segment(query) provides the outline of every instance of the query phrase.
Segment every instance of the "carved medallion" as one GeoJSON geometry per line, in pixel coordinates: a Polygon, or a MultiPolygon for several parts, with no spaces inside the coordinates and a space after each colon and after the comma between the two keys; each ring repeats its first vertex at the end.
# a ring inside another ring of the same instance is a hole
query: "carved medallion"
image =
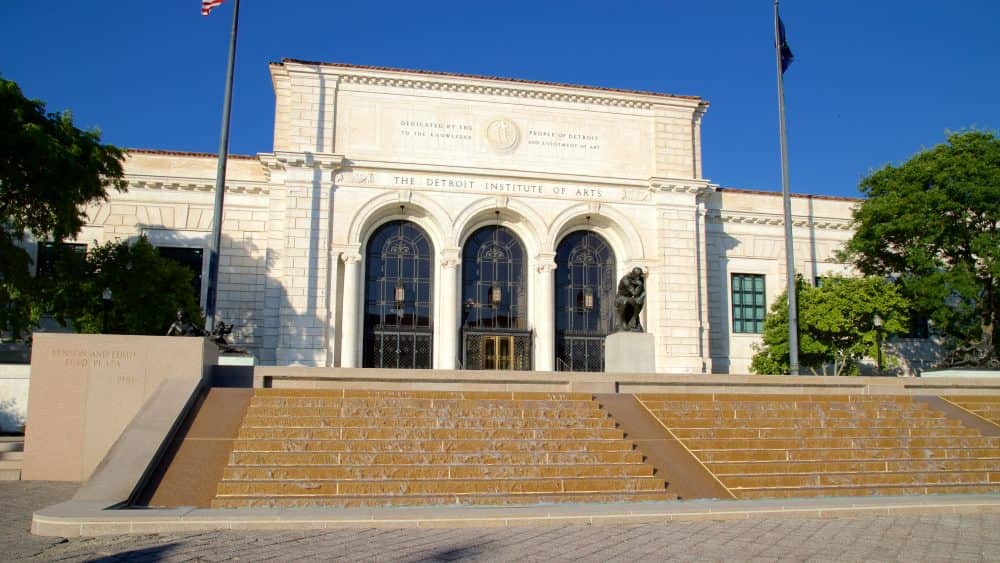
{"type": "Polygon", "coordinates": [[[487,125],[485,133],[486,138],[492,148],[501,152],[508,152],[514,150],[519,142],[520,138],[520,133],[516,124],[508,118],[501,118],[492,121],[487,125]]]}

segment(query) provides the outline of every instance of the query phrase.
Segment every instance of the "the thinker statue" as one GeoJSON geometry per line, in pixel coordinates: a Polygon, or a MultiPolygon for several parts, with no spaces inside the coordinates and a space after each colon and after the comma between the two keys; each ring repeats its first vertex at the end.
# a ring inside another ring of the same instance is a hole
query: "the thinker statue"
{"type": "Polygon", "coordinates": [[[176,316],[176,320],[171,324],[166,333],[167,336],[204,336],[205,332],[189,320],[183,309],[177,309],[176,316]]]}
{"type": "Polygon", "coordinates": [[[616,322],[614,327],[616,332],[644,332],[640,319],[640,314],[644,306],[646,295],[644,274],[641,268],[635,267],[619,281],[615,302],[615,312],[616,322]]]}

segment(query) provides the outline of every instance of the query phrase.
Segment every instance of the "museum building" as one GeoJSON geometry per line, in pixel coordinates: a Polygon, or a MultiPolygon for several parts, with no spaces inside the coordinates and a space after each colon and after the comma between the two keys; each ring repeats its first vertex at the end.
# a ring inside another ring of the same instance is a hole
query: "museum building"
{"type": "MultiPolygon", "coordinates": [[[[613,330],[616,281],[637,266],[646,273],[646,301],[641,323],[655,339],[655,366],[658,373],[746,373],[768,307],[785,287],[784,225],[781,194],[718,187],[702,175],[700,125],[709,103],[696,97],[432,72],[288,60],[270,65],[276,101],[273,152],[230,157],[223,222],[218,317],[235,325],[234,342],[253,353],[259,364],[399,368],[604,371],[604,338],[613,330]]],[[[207,279],[217,155],[131,149],[125,168],[130,190],[87,208],[89,222],[78,239],[89,243],[145,236],[165,254],[187,263],[207,279]]],[[[851,211],[857,199],[793,196],[795,270],[808,280],[849,270],[833,256],[850,236],[851,211]]],[[[203,305],[208,284],[199,283],[203,305]]]]}

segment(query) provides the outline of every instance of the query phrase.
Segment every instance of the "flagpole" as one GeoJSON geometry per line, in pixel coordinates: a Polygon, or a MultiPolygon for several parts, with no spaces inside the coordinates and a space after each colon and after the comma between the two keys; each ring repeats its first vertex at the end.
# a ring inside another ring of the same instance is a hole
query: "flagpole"
{"type": "Polygon", "coordinates": [[[780,27],[779,12],[779,0],[774,0],[774,18],[779,114],[779,126],[782,174],[782,189],[784,213],[788,308],[789,371],[791,375],[799,375],[798,343],[797,295],[793,243],[791,204],[789,182],[787,140],[783,85],[783,74],[782,47],[784,43],[780,27]]]}
{"type": "Polygon", "coordinates": [[[233,7],[233,16],[226,79],[216,181],[213,214],[213,228],[209,259],[209,273],[205,320],[207,329],[211,331],[214,326],[216,314],[221,244],[221,236],[229,137],[231,106],[238,24],[239,0],[234,0],[233,7]]]}

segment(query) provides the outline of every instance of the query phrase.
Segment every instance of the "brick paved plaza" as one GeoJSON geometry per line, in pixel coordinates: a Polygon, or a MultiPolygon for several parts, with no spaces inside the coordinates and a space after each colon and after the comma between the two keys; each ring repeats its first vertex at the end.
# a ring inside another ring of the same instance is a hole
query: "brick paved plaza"
{"type": "Polygon", "coordinates": [[[352,529],[315,531],[245,532],[220,531],[184,534],[102,537],[67,540],[34,537],[27,533],[32,510],[70,498],[76,485],[44,482],[0,482],[2,560],[89,561],[93,560],[186,561],[342,560],[347,561],[620,561],[653,560],[726,561],[737,560],[844,561],[1000,561],[1000,514],[984,514],[816,519],[755,519],[740,521],[708,521],[659,524],[466,529],[352,529]]]}

